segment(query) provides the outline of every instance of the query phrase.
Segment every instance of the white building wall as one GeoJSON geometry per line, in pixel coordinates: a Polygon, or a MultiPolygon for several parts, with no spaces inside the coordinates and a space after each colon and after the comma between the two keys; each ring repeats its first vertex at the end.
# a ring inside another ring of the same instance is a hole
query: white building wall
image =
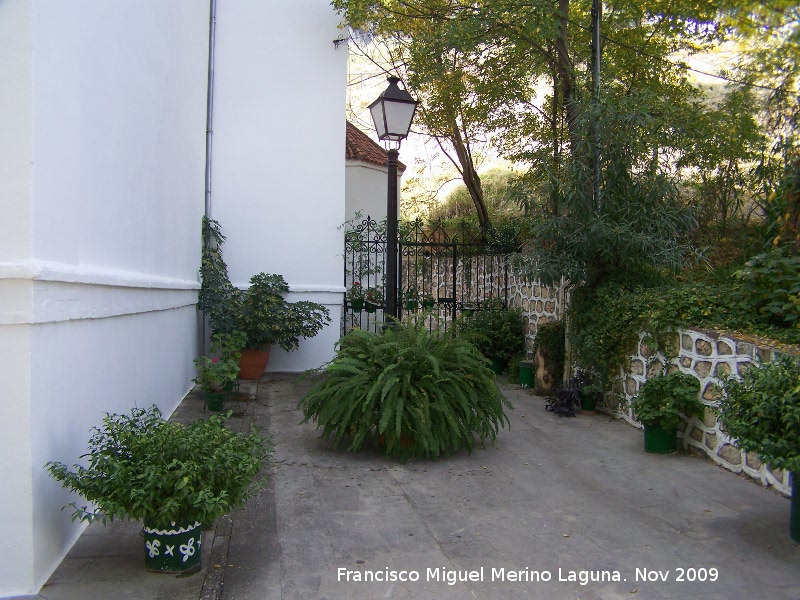
{"type": "MultiPolygon", "coordinates": [[[[387,211],[388,175],[387,167],[383,167],[362,161],[348,160],[346,166],[346,206],[347,220],[352,220],[359,212],[364,219],[368,216],[379,223],[386,218],[387,211]]],[[[398,175],[398,190],[400,190],[400,175],[398,175]]]]}
{"type": "Polygon", "coordinates": [[[333,40],[339,36],[339,18],[326,0],[295,0],[291,2],[264,2],[260,0],[222,0],[217,4],[211,217],[219,221],[227,240],[223,250],[232,283],[245,288],[251,276],[260,272],[282,274],[291,287],[290,301],[309,300],[326,304],[332,312],[332,324],[314,338],[302,341],[299,351],[289,354],[273,347],[268,371],[299,371],[321,365],[332,357],[338,331],[344,288],[342,284],[342,232],[337,228],[345,221],[345,126],[344,115],[347,45],[334,46],[333,40]]]}
{"type": "Polygon", "coordinates": [[[0,476],[8,493],[0,495],[0,510],[8,516],[0,544],[0,596],[37,593],[82,530],[60,508],[73,500],[42,468],[49,459],[74,464],[85,450],[90,428],[100,422],[103,412],[127,412],[133,407],[156,403],[169,414],[190,387],[197,344],[196,297],[204,191],[205,112],[208,35],[208,4],[190,0],[123,2],[61,2],[54,0],[11,0],[0,4],[0,201],[0,381],[4,382],[5,419],[0,420],[0,449],[5,457],[0,476]]]}

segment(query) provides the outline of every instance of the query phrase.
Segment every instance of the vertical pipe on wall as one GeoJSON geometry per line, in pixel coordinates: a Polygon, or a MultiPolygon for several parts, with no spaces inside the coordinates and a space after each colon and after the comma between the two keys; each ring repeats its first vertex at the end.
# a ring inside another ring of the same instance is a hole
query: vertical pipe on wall
{"type": "Polygon", "coordinates": [[[212,153],[213,117],[214,65],[215,38],[216,16],[216,0],[210,0],[208,64],[207,105],[206,134],[205,175],[205,204],[204,213],[206,217],[210,217],[211,195],[211,175],[212,153]]]}
{"type": "MultiPolygon", "coordinates": [[[[211,175],[212,153],[213,113],[214,67],[215,34],[216,20],[216,0],[210,0],[209,15],[209,36],[208,59],[207,92],[206,138],[205,167],[204,210],[205,217],[210,218],[211,198],[211,175]]],[[[203,315],[202,322],[202,349],[204,354],[208,353],[208,342],[207,319],[203,315]]],[[[204,238],[203,243],[207,243],[204,238]]]]}

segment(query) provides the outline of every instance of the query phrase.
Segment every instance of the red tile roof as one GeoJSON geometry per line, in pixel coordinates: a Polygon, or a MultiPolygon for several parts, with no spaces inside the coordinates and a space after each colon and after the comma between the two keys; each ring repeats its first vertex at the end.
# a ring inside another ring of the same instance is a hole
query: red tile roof
{"type": "MultiPolygon", "coordinates": [[[[381,145],[374,141],[366,134],[348,121],[346,121],[346,160],[357,160],[381,166],[387,166],[387,152],[381,145]]],[[[398,168],[401,172],[407,167],[399,161],[398,168]]]]}

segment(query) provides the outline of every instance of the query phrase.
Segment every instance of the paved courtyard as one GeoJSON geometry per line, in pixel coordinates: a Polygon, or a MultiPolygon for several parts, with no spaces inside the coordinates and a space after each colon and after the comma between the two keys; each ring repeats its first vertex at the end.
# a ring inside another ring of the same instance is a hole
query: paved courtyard
{"type": "MultiPolygon", "coordinates": [[[[276,375],[242,386],[247,400],[233,405],[235,426],[247,427],[253,421],[272,436],[276,449],[267,484],[242,510],[220,520],[203,537],[203,568],[196,574],[179,577],[144,572],[140,524],[93,525],[87,530],[39,596],[48,599],[218,599],[231,600],[391,598],[414,599],[620,599],[800,599],[800,548],[788,538],[789,499],[686,453],[664,456],[644,453],[641,431],[602,415],[559,418],[544,410],[544,400],[516,386],[502,386],[513,405],[510,430],[502,430],[495,446],[438,460],[400,463],[370,452],[356,455],[334,450],[309,424],[303,425],[296,404],[309,382],[296,383],[293,375],[276,375]]],[[[190,393],[175,415],[183,420],[202,415],[202,398],[190,393]]]]}

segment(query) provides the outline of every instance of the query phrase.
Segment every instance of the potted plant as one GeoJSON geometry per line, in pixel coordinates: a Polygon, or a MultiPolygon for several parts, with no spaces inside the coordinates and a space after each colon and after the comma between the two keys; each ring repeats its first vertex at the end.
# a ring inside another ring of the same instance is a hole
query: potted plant
{"type": "Polygon", "coordinates": [[[408,287],[404,293],[404,297],[405,307],[407,311],[416,311],[419,303],[419,294],[415,287],[408,287]]]}
{"type": "Polygon", "coordinates": [[[429,291],[423,295],[422,300],[422,305],[423,309],[428,310],[432,309],[435,305],[436,301],[433,295],[429,291]]]}
{"type": "Polygon", "coordinates": [[[291,290],[281,275],[261,273],[252,276],[248,290],[238,290],[230,282],[227,275],[227,269],[221,254],[221,246],[225,239],[217,222],[204,217],[203,222],[204,246],[200,272],[201,276],[201,286],[198,305],[207,317],[214,334],[230,334],[240,330],[245,336],[246,342],[239,361],[239,379],[258,379],[263,373],[269,359],[269,349],[276,343],[288,353],[299,348],[299,338],[314,337],[330,320],[330,314],[327,308],[317,303],[306,301],[290,303],[283,297],[291,290]]]}
{"type": "Polygon", "coordinates": [[[577,388],[579,401],[582,413],[591,414],[595,414],[598,400],[601,396],[602,391],[601,387],[593,382],[593,377],[591,373],[584,370],[578,369],[575,376],[570,380],[573,386],[577,388]]]}
{"type": "Polygon", "coordinates": [[[383,294],[377,287],[369,287],[365,293],[365,310],[369,313],[373,313],[383,305],[383,294]]]}
{"type": "Polygon", "coordinates": [[[364,306],[364,291],[359,281],[354,281],[352,285],[348,290],[346,295],[351,306],[354,311],[361,311],[364,306]]]}
{"type": "Polygon", "coordinates": [[[156,405],[148,409],[133,409],[130,415],[106,414],[100,427],[93,428],[86,455],[88,466],[75,465],[73,471],[61,462],[48,462],[46,467],[51,475],[70,490],[78,493],[94,505],[80,507],[72,502],[73,520],[93,521],[120,518],[143,520],[145,563],[147,569],[159,572],[177,572],[200,567],[201,524],[208,524],[243,503],[271,450],[266,439],[254,428],[247,434],[235,432],[225,427],[225,418],[218,415],[186,425],[164,420],[156,405]]]}
{"type": "Polygon", "coordinates": [[[800,359],[783,356],[769,363],[757,365],[743,372],[741,378],[731,377],[724,382],[719,407],[719,417],[725,432],[740,450],[757,452],[762,461],[774,467],[784,469],[792,473],[792,496],[790,512],[790,536],[795,542],[800,543],[800,427],[800,359]]]}
{"type": "Polygon", "coordinates": [[[701,416],[705,407],[699,399],[700,383],[694,376],[678,371],[669,374],[651,378],[646,381],[631,400],[636,419],[644,425],[644,439],[645,451],[655,453],[669,453],[676,451],[676,432],[683,421],[682,416],[701,416]]]}
{"type": "Polygon", "coordinates": [[[283,296],[289,292],[289,286],[281,275],[260,273],[251,278],[249,288],[240,294],[236,328],[244,333],[247,339],[245,348],[242,352],[240,378],[245,379],[259,379],[267,363],[271,346],[277,344],[288,353],[299,348],[299,338],[314,337],[330,319],[328,308],[316,303],[307,301],[288,303],[283,296]]]}
{"type": "Polygon", "coordinates": [[[239,366],[237,361],[232,359],[221,359],[217,357],[200,356],[194,360],[194,364],[198,371],[198,376],[192,381],[200,387],[204,394],[206,405],[211,411],[221,411],[226,397],[239,373],[239,366]]]}
{"type": "Polygon", "coordinates": [[[224,402],[230,392],[232,392],[239,374],[239,359],[246,340],[244,332],[236,331],[229,334],[218,333],[213,335],[211,341],[211,349],[214,357],[204,356],[198,357],[194,360],[194,364],[198,371],[198,375],[193,381],[203,390],[206,406],[213,411],[218,411],[222,410],[224,402]]]}

